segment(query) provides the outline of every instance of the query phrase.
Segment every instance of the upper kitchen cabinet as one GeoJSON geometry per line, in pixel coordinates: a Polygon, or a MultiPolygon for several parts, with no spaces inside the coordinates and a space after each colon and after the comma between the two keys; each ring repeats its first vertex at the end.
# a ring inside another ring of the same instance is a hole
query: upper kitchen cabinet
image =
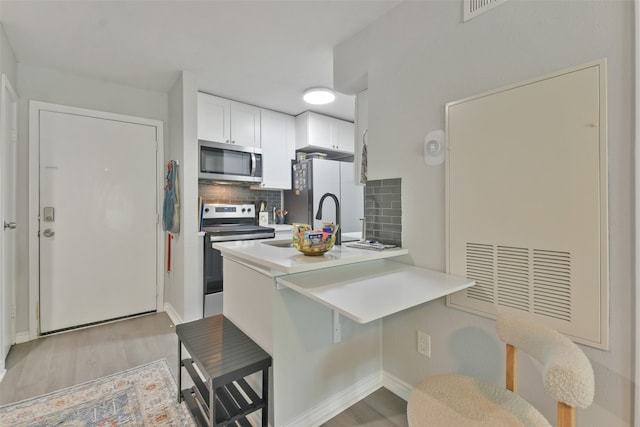
{"type": "Polygon", "coordinates": [[[301,114],[296,117],[296,150],[309,151],[334,152],[352,156],[354,152],[354,127],[353,123],[307,111],[301,114]]]}
{"type": "Polygon", "coordinates": [[[261,109],[253,106],[233,101],[231,101],[231,115],[230,119],[231,139],[231,143],[246,146],[252,146],[256,148],[261,148],[260,136],[261,132],[261,121],[260,119],[261,109]]]}
{"type": "Polygon", "coordinates": [[[198,93],[197,123],[198,127],[198,139],[216,142],[226,143],[230,143],[230,101],[225,99],[199,92],[198,93]]]}
{"type": "Polygon", "coordinates": [[[263,179],[260,188],[281,189],[291,189],[291,160],[295,158],[295,117],[284,114],[262,109],[261,114],[261,137],[263,156],[263,179]]]}
{"type": "Polygon", "coordinates": [[[244,146],[260,148],[260,108],[207,94],[198,92],[198,139],[216,142],[234,144],[244,146]]]}

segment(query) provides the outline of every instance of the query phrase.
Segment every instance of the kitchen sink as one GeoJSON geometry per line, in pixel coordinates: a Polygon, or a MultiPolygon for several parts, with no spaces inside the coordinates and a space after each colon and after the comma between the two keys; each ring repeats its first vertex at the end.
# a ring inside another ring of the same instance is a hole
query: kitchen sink
{"type": "Polygon", "coordinates": [[[286,248],[293,248],[292,241],[290,240],[280,240],[278,241],[266,241],[260,242],[263,244],[275,247],[286,248]]]}

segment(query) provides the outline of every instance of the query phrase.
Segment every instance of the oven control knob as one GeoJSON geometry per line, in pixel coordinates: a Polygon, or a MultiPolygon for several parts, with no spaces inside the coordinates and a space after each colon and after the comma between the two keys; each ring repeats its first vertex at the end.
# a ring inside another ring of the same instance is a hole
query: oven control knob
{"type": "Polygon", "coordinates": [[[251,212],[251,208],[247,208],[247,213],[250,213],[251,212]]]}
{"type": "Polygon", "coordinates": [[[207,213],[209,212],[209,208],[204,208],[204,212],[207,213]]]}

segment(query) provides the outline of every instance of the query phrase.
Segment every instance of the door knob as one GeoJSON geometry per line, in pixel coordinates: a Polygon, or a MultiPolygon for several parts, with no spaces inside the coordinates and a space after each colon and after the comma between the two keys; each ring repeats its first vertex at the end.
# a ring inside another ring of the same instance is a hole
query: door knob
{"type": "Polygon", "coordinates": [[[43,233],[44,236],[47,237],[53,237],[55,233],[54,230],[50,229],[45,229],[43,233]]]}
{"type": "Polygon", "coordinates": [[[15,222],[11,222],[7,223],[8,222],[4,221],[4,229],[16,229],[16,224],[15,222]]]}

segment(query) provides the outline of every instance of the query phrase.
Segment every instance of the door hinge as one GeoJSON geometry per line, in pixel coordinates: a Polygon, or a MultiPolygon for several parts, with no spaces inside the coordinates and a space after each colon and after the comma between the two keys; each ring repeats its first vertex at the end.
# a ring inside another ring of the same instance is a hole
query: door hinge
{"type": "Polygon", "coordinates": [[[17,142],[17,129],[13,128],[11,132],[11,142],[17,142]]]}
{"type": "Polygon", "coordinates": [[[39,321],[40,314],[39,309],[39,301],[36,305],[36,320],[39,321]]]}
{"type": "Polygon", "coordinates": [[[14,303],[11,307],[10,312],[10,318],[16,318],[16,307],[14,303]]]}

